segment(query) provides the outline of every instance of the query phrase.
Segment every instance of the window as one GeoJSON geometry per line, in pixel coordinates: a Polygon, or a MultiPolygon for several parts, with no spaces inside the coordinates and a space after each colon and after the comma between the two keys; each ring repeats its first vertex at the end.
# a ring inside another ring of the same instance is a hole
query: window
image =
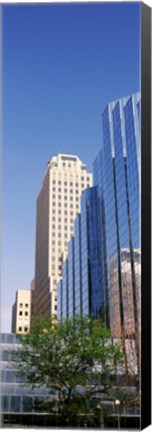
{"type": "Polygon", "coordinates": [[[67,196],[64,196],[64,200],[67,200],[67,196]]]}
{"type": "Polygon", "coordinates": [[[81,186],[81,188],[84,188],[84,183],[82,183],[81,186]]]}
{"type": "Polygon", "coordinates": [[[59,217],[58,220],[58,222],[61,222],[61,217],[59,217]]]}
{"type": "Polygon", "coordinates": [[[58,238],[61,238],[61,233],[59,233],[58,236],[58,238]]]}
{"type": "Polygon", "coordinates": [[[22,307],[23,307],[23,303],[20,303],[19,306],[22,307]]]}
{"type": "Polygon", "coordinates": [[[73,189],[70,189],[70,193],[73,193],[73,189]]]}
{"type": "Polygon", "coordinates": [[[58,230],[61,230],[61,225],[58,225],[58,230]]]}
{"type": "Polygon", "coordinates": [[[21,331],[22,331],[22,327],[19,326],[18,330],[21,331]]]}
{"type": "Polygon", "coordinates": [[[90,181],[90,179],[91,178],[87,177],[87,181],[90,181]]]}
{"type": "Polygon", "coordinates": [[[58,270],[62,270],[62,266],[60,264],[58,267],[58,270]]]}
{"type": "Polygon", "coordinates": [[[70,182],[70,186],[73,186],[73,182],[70,182]]]}
{"type": "Polygon", "coordinates": [[[64,241],[64,245],[66,248],[68,243],[66,241],[65,243],[64,241]]]}
{"type": "Polygon", "coordinates": [[[54,309],[57,310],[57,306],[56,304],[54,309]]]}
{"type": "Polygon", "coordinates": [[[67,182],[65,180],[64,185],[67,186],[67,182]]]}
{"type": "Polygon", "coordinates": [[[52,270],[55,270],[55,265],[52,265],[52,270]]]}
{"type": "Polygon", "coordinates": [[[61,195],[58,195],[58,199],[61,200],[61,195]]]}
{"type": "Polygon", "coordinates": [[[61,214],[61,210],[58,210],[58,214],[61,214]]]}
{"type": "Polygon", "coordinates": [[[64,238],[67,238],[69,236],[66,234],[64,234],[64,238]]]}
{"type": "Polygon", "coordinates": [[[90,186],[90,184],[87,184],[88,189],[90,186]]]}
{"type": "Polygon", "coordinates": [[[27,326],[26,328],[25,326],[24,331],[27,332],[28,330],[27,326]]]}
{"type": "Polygon", "coordinates": [[[58,181],[58,185],[61,185],[61,181],[58,181]]]}
{"type": "Polygon", "coordinates": [[[25,307],[28,307],[30,305],[27,303],[25,303],[25,307]]]}
{"type": "Polygon", "coordinates": [[[73,219],[70,219],[70,223],[73,223],[73,219]]]}
{"type": "Polygon", "coordinates": [[[55,206],[57,204],[54,202],[53,201],[52,206],[55,206]]]}
{"type": "Polygon", "coordinates": [[[64,215],[67,215],[67,211],[64,211],[64,215]]]}
{"type": "Polygon", "coordinates": [[[74,185],[77,187],[80,185],[77,183],[74,185]]]}
{"type": "Polygon", "coordinates": [[[52,225],[52,229],[55,229],[55,225],[52,225]]]}
{"type": "Polygon", "coordinates": [[[84,177],[81,177],[81,180],[84,181],[84,177]]]}
{"type": "Polygon", "coordinates": [[[64,203],[64,207],[66,208],[67,207],[67,203],[64,203]]]}
{"type": "Polygon", "coordinates": [[[55,241],[53,239],[52,244],[53,245],[55,245],[55,241]]]}
{"type": "Polygon", "coordinates": [[[61,241],[58,241],[58,245],[61,246],[61,241]]]}
{"type": "Polygon", "coordinates": [[[76,204],[76,209],[79,209],[79,205],[76,204]]]}
{"type": "Polygon", "coordinates": [[[53,193],[52,198],[55,199],[56,195],[54,194],[53,193]]]}
{"type": "Polygon", "coordinates": [[[55,209],[53,209],[52,212],[54,215],[56,213],[55,209]]]}
{"type": "Polygon", "coordinates": [[[76,198],[76,202],[79,202],[79,198],[77,196],[76,198]]]}
{"type": "Polygon", "coordinates": [[[67,218],[64,218],[64,223],[67,223],[67,218]]]}
{"type": "Polygon", "coordinates": [[[75,193],[78,194],[79,194],[79,190],[76,190],[75,193]]]}
{"type": "Polygon", "coordinates": [[[19,315],[22,316],[23,314],[23,312],[21,311],[19,311],[19,315]]]}
{"type": "Polygon", "coordinates": [[[53,180],[53,184],[56,184],[56,180],[53,180]]]}
{"type": "Polygon", "coordinates": [[[28,316],[28,311],[25,311],[25,316],[28,316]]]}
{"type": "Polygon", "coordinates": [[[71,196],[70,199],[70,201],[73,201],[73,196],[71,196]]]}
{"type": "Polygon", "coordinates": [[[54,218],[53,216],[52,221],[55,221],[55,217],[54,218]]]}
{"type": "Polygon", "coordinates": [[[73,211],[70,211],[70,215],[72,216],[73,215],[73,211]]]}
{"type": "Polygon", "coordinates": [[[70,204],[70,208],[73,208],[73,204],[70,204]]]}
{"type": "Polygon", "coordinates": [[[58,188],[58,192],[61,193],[61,188],[58,188]]]}
{"type": "Polygon", "coordinates": [[[65,225],[64,228],[66,231],[68,229],[67,225],[65,225]]]}
{"type": "Polygon", "coordinates": [[[66,165],[64,161],[63,164],[64,168],[66,165]]]}
{"type": "Polygon", "coordinates": [[[56,188],[54,186],[52,190],[53,190],[54,193],[56,190],[56,188]]]}
{"type": "Polygon", "coordinates": [[[55,232],[52,232],[52,237],[55,237],[55,232]]]}
{"type": "Polygon", "coordinates": [[[61,207],[61,203],[58,203],[58,207],[61,207]]]}

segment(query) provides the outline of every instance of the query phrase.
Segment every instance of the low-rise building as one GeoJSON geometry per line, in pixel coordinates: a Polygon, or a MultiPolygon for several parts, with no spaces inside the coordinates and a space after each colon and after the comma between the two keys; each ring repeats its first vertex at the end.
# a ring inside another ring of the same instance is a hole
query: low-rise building
{"type": "Polygon", "coordinates": [[[16,292],[16,299],[14,304],[12,308],[12,333],[18,333],[23,334],[28,332],[30,328],[31,320],[31,290],[21,289],[16,292]]]}

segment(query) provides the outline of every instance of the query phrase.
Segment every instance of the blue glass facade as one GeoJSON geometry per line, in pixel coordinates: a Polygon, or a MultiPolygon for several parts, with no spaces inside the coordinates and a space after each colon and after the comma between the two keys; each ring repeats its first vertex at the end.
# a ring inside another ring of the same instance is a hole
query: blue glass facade
{"type": "Polygon", "coordinates": [[[97,188],[93,187],[88,189],[83,193],[81,203],[81,234],[82,238],[81,247],[82,273],[82,310],[83,314],[90,315],[94,316],[92,318],[97,318],[101,316],[103,303],[102,302],[101,275],[101,262],[100,239],[100,231],[99,208],[98,203],[97,188]]]}
{"type": "MultiPolygon", "coordinates": [[[[133,337],[140,329],[140,312],[141,308],[140,299],[141,269],[140,220],[140,94],[135,94],[107,104],[103,114],[103,146],[94,163],[94,187],[84,191],[81,198],[81,215],[77,215],[74,227],[74,238],[69,242],[68,259],[63,265],[63,281],[62,286],[63,316],[68,317],[75,314],[90,314],[95,318],[100,316],[112,330],[113,337],[121,337],[128,338],[133,337]]],[[[61,317],[61,311],[57,314],[61,317]]]]}
{"type": "Polygon", "coordinates": [[[140,322],[140,222],[139,218],[140,214],[140,119],[139,111],[140,103],[140,95],[136,94],[108,104],[103,114],[103,147],[94,165],[94,173],[95,183],[98,182],[98,193],[102,203],[103,213],[101,214],[102,228],[105,233],[105,247],[106,255],[102,261],[107,267],[107,287],[109,308],[110,326],[115,337],[122,337],[122,331],[125,337],[129,337],[134,335],[140,322]]]}
{"type": "Polygon", "coordinates": [[[97,191],[97,187],[85,189],[81,199],[81,215],[77,215],[74,228],[74,236],[70,241],[68,247],[68,258],[64,263],[62,269],[62,287],[58,283],[58,298],[59,300],[58,315],[59,320],[62,316],[69,318],[74,315],[80,314],[91,315],[95,318],[103,316],[104,305],[104,301],[102,293],[101,280],[101,266],[100,227],[100,222],[99,205],[97,191]],[[60,302],[61,304],[61,289],[62,291],[62,307],[63,315],[61,313],[60,302]]]}
{"type": "Polygon", "coordinates": [[[75,271],[74,268],[74,238],[72,238],[69,243],[68,246],[68,302],[69,318],[74,315],[75,315],[75,280],[74,275],[75,271]]]}
{"type": "Polygon", "coordinates": [[[81,249],[81,216],[82,215],[78,214],[74,225],[74,268],[75,270],[74,275],[75,295],[75,314],[77,315],[81,315],[82,313],[82,268],[81,249]]]}
{"type": "Polygon", "coordinates": [[[58,284],[57,287],[58,297],[57,301],[58,299],[57,310],[57,317],[58,319],[62,317],[63,313],[63,296],[62,283],[62,279],[61,279],[58,284]]]}
{"type": "MultiPolygon", "coordinates": [[[[61,291],[63,292],[60,294],[62,297],[62,311],[63,317],[65,317],[69,318],[69,300],[68,283],[68,260],[67,258],[63,264],[62,269],[62,288],[60,288],[60,292],[61,291]]],[[[60,315],[58,314],[59,319],[60,319],[60,315]]],[[[59,297],[59,289],[58,291],[58,295],[59,297]]]]}

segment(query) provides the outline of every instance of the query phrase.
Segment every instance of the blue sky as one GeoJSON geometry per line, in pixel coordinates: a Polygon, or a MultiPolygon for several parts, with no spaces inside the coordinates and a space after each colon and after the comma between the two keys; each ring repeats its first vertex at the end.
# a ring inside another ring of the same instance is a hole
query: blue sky
{"type": "Polygon", "coordinates": [[[140,34],[140,3],[117,3],[113,4],[103,3],[99,4],[79,4],[3,5],[2,36],[3,49],[2,56],[3,93],[3,213],[2,266],[3,270],[2,279],[2,331],[11,331],[11,307],[15,299],[15,293],[17,289],[28,288],[34,275],[35,255],[35,237],[36,199],[39,192],[47,161],[60,152],[76,154],[87,164],[88,169],[92,172],[92,164],[101,147],[102,141],[102,121],[101,116],[106,103],[139,90],[140,34]]]}

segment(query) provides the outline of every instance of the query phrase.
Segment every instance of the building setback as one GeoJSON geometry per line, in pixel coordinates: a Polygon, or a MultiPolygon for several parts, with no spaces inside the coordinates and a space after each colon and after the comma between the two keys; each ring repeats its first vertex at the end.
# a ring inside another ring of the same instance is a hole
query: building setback
{"type": "Polygon", "coordinates": [[[45,176],[43,180],[42,188],[37,200],[36,242],[35,280],[34,307],[34,315],[48,314],[51,313],[57,315],[57,296],[56,287],[62,275],[62,262],[66,259],[68,248],[68,243],[73,233],[74,221],[77,215],[80,211],[80,200],[81,194],[84,190],[92,185],[92,175],[87,172],[86,167],[77,156],[60,154],[48,162],[45,176]]]}
{"type": "Polygon", "coordinates": [[[110,326],[114,337],[134,337],[138,332],[140,328],[140,311],[141,307],[140,302],[141,266],[140,229],[140,141],[140,94],[135,94],[108,104],[103,114],[103,147],[94,164],[94,182],[97,186],[102,210],[102,230],[105,234],[104,242],[105,256],[102,267],[107,269],[107,288],[109,311],[110,326]]]}

